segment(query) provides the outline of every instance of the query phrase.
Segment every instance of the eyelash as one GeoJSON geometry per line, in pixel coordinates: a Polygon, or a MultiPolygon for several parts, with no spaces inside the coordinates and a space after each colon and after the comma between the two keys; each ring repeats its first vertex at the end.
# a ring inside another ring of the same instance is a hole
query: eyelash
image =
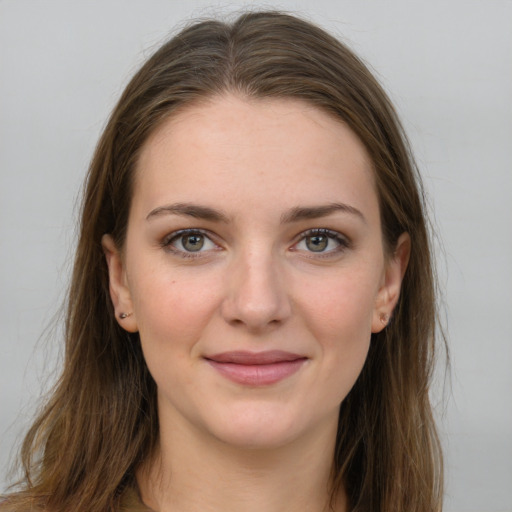
{"type": "Polygon", "coordinates": [[[317,252],[313,251],[307,251],[310,258],[328,258],[341,253],[350,248],[351,248],[351,242],[344,236],[339,233],[339,232],[324,228],[313,228],[301,233],[298,237],[298,241],[292,246],[295,247],[300,243],[304,241],[309,237],[320,236],[324,236],[331,240],[333,240],[339,244],[336,248],[326,251],[321,251],[317,252]]]}
{"type": "Polygon", "coordinates": [[[212,235],[207,231],[195,228],[193,229],[185,229],[173,232],[164,238],[161,243],[162,248],[182,258],[198,258],[204,256],[202,251],[189,251],[183,250],[173,247],[173,243],[183,237],[198,235],[202,236],[218,247],[218,246],[212,239],[212,235]]]}
{"type": "MultiPolygon", "coordinates": [[[[296,241],[293,245],[291,250],[298,251],[301,249],[296,249],[297,245],[304,241],[309,237],[320,236],[324,236],[331,240],[333,240],[339,244],[336,248],[326,251],[304,251],[311,255],[307,257],[322,258],[327,258],[343,252],[351,247],[351,243],[346,237],[335,231],[324,228],[313,228],[301,233],[296,237],[296,241]]],[[[204,237],[212,243],[219,247],[213,240],[210,232],[200,229],[195,228],[193,229],[183,229],[172,233],[165,237],[160,244],[164,250],[168,251],[182,258],[199,258],[204,256],[204,251],[188,251],[175,248],[172,244],[181,238],[187,236],[199,235],[204,237]]]]}

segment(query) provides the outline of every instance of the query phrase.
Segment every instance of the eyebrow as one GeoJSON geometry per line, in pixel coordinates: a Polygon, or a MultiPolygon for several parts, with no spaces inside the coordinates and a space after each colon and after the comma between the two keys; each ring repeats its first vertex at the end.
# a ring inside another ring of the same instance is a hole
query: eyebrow
{"type": "MultiPolygon", "coordinates": [[[[361,211],[354,207],[343,203],[328,203],[330,204],[308,207],[297,207],[293,208],[281,216],[281,223],[283,224],[326,217],[337,212],[347,213],[358,217],[366,224],[366,220],[361,211]]],[[[190,203],[176,203],[155,208],[147,215],[146,220],[170,214],[173,215],[186,216],[216,222],[228,223],[229,219],[227,215],[221,211],[208,207],[190,203]]]]}
{"type": "Polygon", "coordinates": [[[290,223],[305,220],[321,218],[328,216],[337,212],[345,213],[359,217],[366,224],[366,220],[361,211],[354,207],[343,203],[328,203],[330,204],[308,207],[297,207],[292,209],[281,217],[281,223],[290,223]]]}
{"type": "Polygon", "coordinates": [[[210,221],[227,223],[229,220],[226,214],[218,210],[212,208],[189,203],[176,203],[174,204],[158,207],[153,210],[147,215],[146,220],[147,220],[167,214],[172,214],[182,216],[187,216],[210,221]]]}

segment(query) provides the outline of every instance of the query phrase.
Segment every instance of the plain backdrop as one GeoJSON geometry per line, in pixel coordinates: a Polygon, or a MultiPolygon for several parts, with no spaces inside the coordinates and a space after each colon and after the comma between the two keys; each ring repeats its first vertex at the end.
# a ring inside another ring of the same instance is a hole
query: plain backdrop
{"type": "Polygon", "coordinates": [[[447,481],[446,512],[512,512],[512,39],[512,2],[487,0],[401,1],[291,0],[265,4],[238,2],[229,4],[204,1],[144,0],[59,1],[0,0],[0,488],[5,488],[9,458],[36,409],[40,393],[52,382],[60,340],[59,329],[43,332],[59,309],[66,288],[75,238],[76,199],[96,141],[109,112],[131,75],[158,44],[190,18],[225,14],[245,6],[280,8],[302,13],[342,38],[370,64],[394,101],[409,134],[429,193],[441,241],[437,248],[452,361],[451,381],[443,394],[443,379],[441,371],[433,394],[446,453],[447,481]]]}

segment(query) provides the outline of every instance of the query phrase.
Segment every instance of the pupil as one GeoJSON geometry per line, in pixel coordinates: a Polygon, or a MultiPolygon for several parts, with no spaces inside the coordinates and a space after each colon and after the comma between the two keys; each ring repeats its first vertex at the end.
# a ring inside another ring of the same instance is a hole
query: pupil
{"type": "Polygon", "coordinates": [[[317,235],[315,236],[311,236],[306,238],[306,244],[309,250],[316,252],[321,252],[325,250],[327,246],[328,242],[328,237],[321,235],[317,235]]]}
{"type": "Polygon", "coordinates": [[[182,242],[184,248],[188,251],[194,252],[198,251],[203,247],[204,243],[204,236],[195,234],[197,235],[189,235],[185,237],[182,242]]]}

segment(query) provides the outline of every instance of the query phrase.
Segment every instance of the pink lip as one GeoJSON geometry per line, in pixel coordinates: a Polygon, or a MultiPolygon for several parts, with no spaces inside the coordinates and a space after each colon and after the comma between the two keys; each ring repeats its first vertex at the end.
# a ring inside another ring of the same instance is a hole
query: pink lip
{"type": "Polygon", "coordinates": [[[276,350],[256,353],[241,351],[226,352],[206,357],[207,362],[223,376],[239,384],[254,386],[261,386],[273,384],[286,378],[298,371],[307,359],[305,356],[276,350]]]}

